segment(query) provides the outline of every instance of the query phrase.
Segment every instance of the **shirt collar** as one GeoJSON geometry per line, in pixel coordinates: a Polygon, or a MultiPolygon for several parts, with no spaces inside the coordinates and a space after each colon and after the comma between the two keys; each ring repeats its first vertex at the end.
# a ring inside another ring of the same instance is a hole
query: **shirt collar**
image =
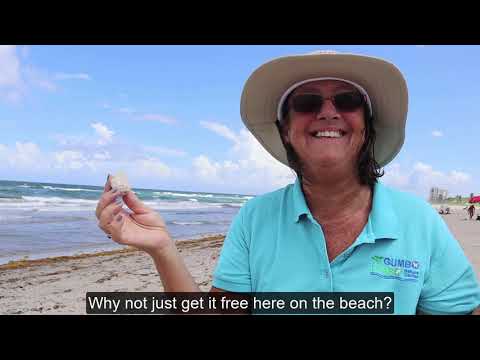
{"type": "MultiPolygon", "coordinates": [[[[388,188],[378,181],[374,186],[372,205],[372,209],[369,216],[366,228],[367,234],[366,242],[373,242],[377,239],[398,239],[400,235],[398,220],[390,197],[388,188]]],[[[300,180],[297,178],[293,186],[292,196],[293,210],[293,218],[294,222],[298,222],[301,216],[306,215],[310,220],[314,219],[307,205],[302,189],[300,180]]]]}
{"type": "Polygon", "coordinates": [[[309,216],[307,217],[312,217],[311,213],[306,203],[301,184],[301,181],[297,178],[293,186],[292,196],[293,198],[292,202],[293,204],[293,216],[294,222],[298,222],[303,214],[309,216]]]}

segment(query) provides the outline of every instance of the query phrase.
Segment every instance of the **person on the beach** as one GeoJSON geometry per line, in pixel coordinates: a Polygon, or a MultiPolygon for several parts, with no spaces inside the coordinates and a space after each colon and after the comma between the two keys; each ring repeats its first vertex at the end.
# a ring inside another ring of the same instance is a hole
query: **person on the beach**
{"type": "Polygon", "coordinates": [[[473,204],[468,207],[468,211],[470,218],[471,221],[475,213],[475,206],[473,204]]]}
{"type": "MultiPolygon", "coordinates": [[[[298,176],[295,183],[273,192],[253,198],[242,207],[234,219],[227,235],[214,273],[211,291],[250,292],[395,292],[395,314],[467,314],[480,312],[480,288],[472,267],[460,246],[436,211],[424,201],[386,186],[377,180],[383,175],[380,169],[393,160],[403,146],[408,103],[407,87],[403,75],[393,64],[380,59],[366,56],[328,52],[317,52],[311,54],[281,57],[262,65],[251,74],[244,87],[241,99],[241,114],[243,122],[260,143],[273,157],[294,170],[298,176]]],[[[134,213],[129,215],[112,202],[115,196],[108,181],[97,208],[100,227],[118,243],[137,247],[151,255],[167,292],[195,292],[200,290],[186,267],[159,214],[146,206],[130,191],[124,198],[126,204],[134,213]]]]}

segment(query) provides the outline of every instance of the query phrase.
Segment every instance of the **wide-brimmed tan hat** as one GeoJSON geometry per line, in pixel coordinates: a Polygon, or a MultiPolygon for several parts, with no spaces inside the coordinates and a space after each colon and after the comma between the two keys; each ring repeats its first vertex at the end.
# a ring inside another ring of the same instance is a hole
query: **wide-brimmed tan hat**
{"type": "Polygon", "coordinates": [[[270,61],[262,65],[253,72],[244,86],[241,98],[241,116],[245,125],[268,152],[276,159],[288,166],[287,156],[275,123],[277,119],[278,110],[280,102],[285,99],[287,92],[293,91],[292,87],[310,79],[327,78],[342,79],[354,84],[358,88],[363,90],[368,94],[374,119],[374,125],[377,135],[375,145],[375,157],[381,168],[389,163],[399,152],[404,142],[406,120],[408,108],[408,92],[406,82],[401,72],[391,63],[375,57],[351,54],[346,54],[329,51],[320,51],[308,54],[282,57],[270,61]]]}

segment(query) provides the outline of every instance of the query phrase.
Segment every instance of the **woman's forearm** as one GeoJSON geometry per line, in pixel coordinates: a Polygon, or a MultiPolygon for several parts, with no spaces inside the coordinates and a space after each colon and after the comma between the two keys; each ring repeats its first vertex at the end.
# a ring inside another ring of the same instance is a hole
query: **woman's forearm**
{"type": "Polygon", "coordinates": [[[163,284],[165,292],[200,292],[200,290],[186,266],[174,243],[172,241],[172,245],[161,251],[150,253],[163,284]]]}

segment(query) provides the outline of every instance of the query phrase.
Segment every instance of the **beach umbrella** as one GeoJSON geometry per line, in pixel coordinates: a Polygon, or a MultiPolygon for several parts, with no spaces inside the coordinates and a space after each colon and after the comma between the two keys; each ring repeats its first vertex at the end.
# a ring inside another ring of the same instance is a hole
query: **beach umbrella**
{"type": "Polygon", "coordinates": [[[480,196],[476,196],[472,197],[469,201],[469,203],[480,203],[480,196]]]}

